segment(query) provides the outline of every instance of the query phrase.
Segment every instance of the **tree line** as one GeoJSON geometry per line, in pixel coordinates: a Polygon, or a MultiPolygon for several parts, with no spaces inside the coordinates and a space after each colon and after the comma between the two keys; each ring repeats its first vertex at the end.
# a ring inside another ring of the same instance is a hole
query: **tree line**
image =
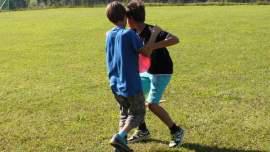
{"type": "MultiPolygon", "coordinates": [[[[113,0],[7,0],[9,9],[31,8],[37,8],[56,7],[93,7],[99,5],[104,5],[108,3],[113,0]]],[[[219,3],[263,3],[267,4],[270,3],[270,0],[145,0],[145,3],[149,3],[153,4],[157,3],[159,4],[163,3],[168,4],[176,4],[195,3],[210,3],[214,2],[219,3]]],[[[127,2],[129,0],[122,0],[123,2],[127,2]]]]}

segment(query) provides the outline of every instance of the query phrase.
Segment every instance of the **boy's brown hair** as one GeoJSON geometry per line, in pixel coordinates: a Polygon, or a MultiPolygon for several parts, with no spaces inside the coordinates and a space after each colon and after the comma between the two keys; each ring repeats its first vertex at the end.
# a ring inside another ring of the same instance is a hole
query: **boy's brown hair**
{"type": "Polygon", "coordinates": [[[126,10],[124,6],[119,2],[118,1],[114,1],[110,3],[109,3],[106,8],[106,15],[107,17],[111,22],[115,24],[120,21],[123,21],[126,15],[126,10]]]}
{"type": "Polygon", "coordinates": [[[145,9],[144,4],[142,0],[132,0],[128,3],[127,8],[127,14],[128,18],[131,18],[137,22],[143,23],[145,20],[145,9]]]}

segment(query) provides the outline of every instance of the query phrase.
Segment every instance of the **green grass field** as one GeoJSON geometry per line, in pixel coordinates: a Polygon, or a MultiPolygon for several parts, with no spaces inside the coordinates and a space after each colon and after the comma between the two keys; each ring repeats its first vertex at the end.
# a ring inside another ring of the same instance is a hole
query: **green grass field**
{"type": "MultiPolygon", "coordinates": [[[[106,72],[104,46],[105,32],[112,27],[105,17],[105,8],[76,8],[74,9],[56,9],[29,11],[8,12],[0,13],[0,150],[5,152],[28,151],[36,152],[69,151],[108,152],[112,150],[108,142],[112,135],[117,132],[118,120],[118,108],[108,86],[106,72]]],[[[153,7],[147,8],[147,22],[160,25],[164,29],[180,37],[181,43],[169,49],[174,62],[174,75],[164,97],[167,101],[162,104],[176,121],[186,129],[185,141],[182,148],[169,149],[167,145],[170,138],[167,128],[153,115],[149,112],[146,117],[153,139],[145,143],[129,145],[137,152],[235,152],[270,151],[270,6],[186,6],[184,7],[153,7]]]]}

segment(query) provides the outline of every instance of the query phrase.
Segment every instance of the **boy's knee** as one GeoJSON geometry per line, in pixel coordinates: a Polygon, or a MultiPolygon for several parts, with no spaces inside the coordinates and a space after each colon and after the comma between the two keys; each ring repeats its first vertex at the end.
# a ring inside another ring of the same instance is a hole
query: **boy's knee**
{"type": "Polygon", "coordinates": [[[155,108],[159,106],[158,104],[154,103],[148,103],[147,107],[148,105],[148,107],[151,111],[155,109],[155,108]]]}
{"type": "Polygon", "coordinates": [[[146,102],[145,105],[146,108],[149,108],[149,103],[146,102]]]}
{"type": "Polygon", "coordinates": [[[139,114],[133,115],[128,117],[128,124],[129,124],[134,128],[138,126],[143,122],[144,122],[145,114],[146,113],[141,113],[139,114]]]}

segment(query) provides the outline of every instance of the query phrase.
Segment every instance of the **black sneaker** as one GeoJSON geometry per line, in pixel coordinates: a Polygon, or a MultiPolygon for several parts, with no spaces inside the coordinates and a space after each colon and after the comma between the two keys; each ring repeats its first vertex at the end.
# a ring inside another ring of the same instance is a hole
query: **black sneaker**
{"type": "Polygon", "coordinates": [[[137,130],[128,140],[129,143],[134,143],[142,141],[144,141],[150,138],[150,132],[148,130],[146,131],[137,130]]]}
{"type": "Polygon", "coordinates": [[[173,134],[171,134],[171,140],[169,144],[170,149],[171,148],[179,146],[182,144],[184,135],[184,130],[183,129],[179,127],[179,130],[173,134]]]}
{"type": "Polygon", "coordinates": [[[113,136],[110,142],[110,143],[114,148],[115,146],[115,151],[120,152],[133,152],[133,150],[129,148],[126,141],[124,140],[126,139],[123,139],[117,134],[113,136]]]}

